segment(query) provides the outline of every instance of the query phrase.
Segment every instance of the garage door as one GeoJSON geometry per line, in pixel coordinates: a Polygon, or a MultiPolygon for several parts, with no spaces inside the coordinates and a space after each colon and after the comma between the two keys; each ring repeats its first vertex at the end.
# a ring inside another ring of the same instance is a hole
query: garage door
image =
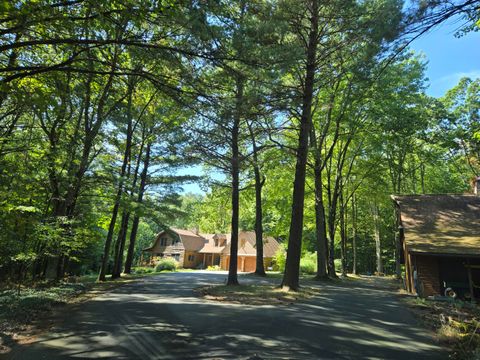
{"type": "Polygon", "coordinates": [[[254,272],[256,267],[256,257],[245,257],[244,270],[246,272],[254,272]]]}

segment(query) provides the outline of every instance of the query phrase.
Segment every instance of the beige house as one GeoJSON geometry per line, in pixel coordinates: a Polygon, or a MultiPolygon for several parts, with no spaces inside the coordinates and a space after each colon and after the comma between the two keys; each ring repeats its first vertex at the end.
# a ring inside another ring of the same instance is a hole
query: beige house
{"type": "MultiPolygon", "coordinates": [[[[178,261],[183,268],[205,268],[209,266],[220,266],[221,269],[228,270],[230,259],[230,250],[231,234],[202,234],[189,230],[170,228],[170,229],[159,233],[152,246],[143,251],[149,253],[154,257],[171,257],[178,261]]],[[[238,270],[242,272],[255,272],[256,262],[255,231],[240,231],[239,236],[238,262],[238,270]]],[[[267,268],[271,266],[273,257],[280,246],[277,241],[272,237],[264,237],[264,263],[267,268]]]]}

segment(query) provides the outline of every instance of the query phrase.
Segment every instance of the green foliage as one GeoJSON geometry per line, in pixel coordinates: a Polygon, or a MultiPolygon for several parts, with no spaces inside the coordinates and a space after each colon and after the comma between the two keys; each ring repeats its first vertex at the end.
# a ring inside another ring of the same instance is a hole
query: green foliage
{"type": "Polygon", "coordinates": [[[212,266],[208,266],[206,270],[211,271],[219,271],[221,270],[220,266],[216,265],[212,266]]]}
{"type": "Polygon", "coordinates": [[[155,268],[151,267],[143,267],[137,266],[132,269],[134,274],[146,274],[153,273],[157,270],[155,268]]]}
{"type": "Polygon", "coordinates": [[[282,272],[285,270],[286,258],[286,248],[285,244],[281,244],[277,251],[276,252],[273,258],[273,270],[282,272]]]}
{"type": "Polygon", "coordinates": [[[80,284],[64,284],[54,287],[48,287],[44,289],[40,289],[34,288],[21,290],[19,295],[17,290],[6,290],[0,292],[0,319],[9,320],[15,320],[21,322],[28,322],[34,320],[39,312],[49,311],[55,306],[65,304],[68,299],[84,292],[85,288],[80,284]]]}
{"type": "Polygon", "coordinates": [[[308,253],[308,252],[304,254],[300,260],[300,269],[301,273],[306,274],[312,275],[316,273],[317,269],[317,254],[315,253],[308,253]]]}
{"type": "MultiPolygon", "coordinates": [[[[203,233],[229,232],[231,227],[231,164],[238,160],[240,171],[240,229],[253,231],[255,220],[254,164],[264,180],[262,191],[264,233],[284,242],[289,235],[297,134],[304,88],[305,46],[311,13],[305,2],[283,1],[230,2],[218,1],[191,4],[171,1],[60,2],[41,1],[0,1],[0,12],[5,14],[1,32],[0,127],[0,281],[27,282],[47,278],[96,273],[102,260],[111,257],[116,249],[104,249],[108,232],[114,240],[121,232],[120,220],[113,222],[112,207],[129,217],[124,234],[127,247],[134,217],[139,219],[133,259],[138,264],[143,250],[150,246],[158,231],[168,225],[183,228],[199,227],[203,233]],[[182,184],[194,182],[202,165],[208,178],[203,180],[205,195],[180,194],[182,184]],[[232,159],[232,143],[239,147],[239,159],[232,159]],[[233,120],[238,119],[238,137],[232,135],[233,120]],[[261,151],[252,157],[253,138],[261,151]],[[131,149],[125,138],[131,137],[131,149]]],[[[316,265],[316,204],[320,199],[326,214],[327,236],[336,258],[342,257],[341,233],[345,242],[343,256],[348,269],[353,267],[352,243],[355,232],[358,271],[366,273],[375,272],[375,233],[379,233],[386,273],[394,272],[394,220],[390,193],[410,194],[467,191],[472,177],[480,173],[480,80],[464,78],[440,100],[426,96],[425,59],[407,50],[395,57],[385,69],[385,59],[407,20],[400,1],[320,2],[318,17],[327,20],[318,37],[312,124],[319,142],[315,150],[312,144],[308,158],[301,268],[302,272],[313,273],[316,265]],[[315,198],[313,160],[317,151],[321,157],[323,199],[315,198]],[[374,208],[380,217],[374,222],[374,208]],[[352,207],[354,193],[357,207],[352,207]]],[[[275,270],[285,270],[285,246],[275,256],[275,270]]],[[[475,22],[479,9],[468,7],[465,13],[470,25],[475,22]]],[[[423,4],[416,15],[428,14],[439,2],[423,4]]]]}
{"type": "Polygon", "coordinates": [[[178,262],[172,258],[166,258],[159,260],[155,267],[155,271],[157,272],[166,271],[175,271],[178,267],[178,262]]]}
{"type": "Polygon", "coordinates": [[[342,269],[342,266],[341,259],[336,259],[334,260],[335,270],[336,272],[340,273],[342,269]]]}

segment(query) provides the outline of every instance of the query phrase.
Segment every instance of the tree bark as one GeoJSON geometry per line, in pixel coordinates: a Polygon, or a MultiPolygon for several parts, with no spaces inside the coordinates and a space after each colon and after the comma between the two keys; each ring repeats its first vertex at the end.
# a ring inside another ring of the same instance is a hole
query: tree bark
{"type": "Polygon", "coordinates": [[[251,124],[247,123],[252,143],[253,151],[253,165],[255,181],[255,200],[256,204],[255,211],[255,225],[256,247],[256,267],[255,274],[261,276],[266,276],[264,264],[263,237],[263,222],[262,199],[262,189],[265,182],[265,178],[262,179],[258,156],[258,147],[256,141],[254,132],[251,124]]]}
{"type": "Polygon", "coordinates": [[[292,210],[285,270],[282,282],[282,287],[288,289],[296,291],[299,287],[299,277],[303,223],[306,167],[308,152],[308,141],[311,123],[312,109],[312,104],[316,66],[318,39],[318,0],[311,0],[311,11],[309,37],[307,49],[307,59],[302,100],[302,111],[300,121],[300,127],[297,151],[297,155],[292,202],[292,210]]]}
{"type": "Polygon", "coordinates": [[[315,160],[314,161],[314,184],[315,206],[316,238],[317,256],[317,270],[316,279],[321,280],[328,279],[327,270],[327,255],[328,243],[326,231],[326,227],[325,210],[323,200],[323,193],[322,172],[321,161],[314,127],[313,123],[310,132],[310,139],[314,153],[315,160]]]}
{"type": "MultiPolygon", "coordinates": [[[[136,239],[138,228],[140,218],[139,215],[135,215],[132,223],[132,227],[130,235],[130,239],[125,264],[125,268],[124,272],[128,274],[131,273],[131,269],[133,262],[134,252],[136,239]]],[[[143,202],[143,198],[146,186],[149,164],[150,161],[151,143],[147,143],[145,158],[142,171],[140,177],[140,185],[138,194],[137,203],[140,204],[143,202]]]]}
{"type": "Polygon", "coordinates": [[[123,263],[123,257],[129,220],[130,216],[130,211],[124,211],[121,218],[121,223],[115,247],[114,258],[114,263],[112,271],[112,279],[119,278],[121,275],[121,271],[123,263]]]}
{"type": "MultiPolygon", "coordinates": [[[[132,136],[132,118],[130,113],[128,121],[126,144],[124,154],[123,161],[120,173],[120,177],[116,196],[108,231],[104,249],[98,280],[101,281],[106,281],[106,274],[111,245],[114,233],[116,221],[120,205],[120,201],[123,193],[125,177],[127,172],[127,168],[129,163],[131,154],[132,136]]],[[[131,95],[132,89],[130,89],[129,109],[131,105],[131,95]]]]}
{"type": "Polygon", "coordinates": [[[343,187],[340,191],[340,211],[339,215],[340,219],[340,226],[341,248],[341,273],[342,277],[347,277],[347,252],[346,245],[347,241],[346,236],[346,212],[345,210],[346,206],[343,195],[343,187]]]}
{"type": "Polygon", "coordinates": [[[354,193],[352,196],[352,242],[353,262],[352,273],[357,276],[357,246],[356,242],[357,232],[357,226],[356,197],[354,193]]]}
{"type": "Polygon", "coordinates": [[[237,269],[238,257],[238,246],[239,224],[239,194],[240,190],[239,185],[239,132],[240,123],[243,104],[243,95],[244,87],[243,80],[240,75],[237,75],[236,84],[236,109],[233,120],[231,143],[232,157],[231,156],[232,196],[231,240],[230,247],[230,259],[227,285],[238,285],[237,269]]]}
{"type": "Polygon", "coordinates": [[[377,204],[373,204],[372,211],[373,211],[374,225],[374,234],[376,250],[376,267],[378,275],[383,274],[383,266],[381,250],[380,224],[379,223],[378,205],[377,204]]]}

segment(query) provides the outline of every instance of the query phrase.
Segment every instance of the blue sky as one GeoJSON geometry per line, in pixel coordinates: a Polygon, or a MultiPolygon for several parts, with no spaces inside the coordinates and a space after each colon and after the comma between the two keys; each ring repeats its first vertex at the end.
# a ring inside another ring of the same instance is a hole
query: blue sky
{"type": "MultiPolygon", "coordinates": [[[[480,32],[471,32],[461,38],[457,38],[453,35],[460,24],[453,19],[437,27],[433,30],[414,41],[410,46],[414,51],[424,53],[428,62],[427,71],[426,75],[429,79],[429,86],[427,90],[428,95],[436,97],[440,97],[444,95],[446,91],[455,86],[462,77],[467,76],[473,78],[480,78],[480,32]]],[[[183,185],[184,193],[190,192],[203,194],[205,192],[200,189],[199,185],[194,183],[183,185]]],[[[181,174],[200,175],[203,173],[201,165],[187,168],[179,172],[181,174]]]]}
{"type": "Polygon", "coordinates": [[[444,95],[446,91],[456,85],[461,77],[467,76],[473,78],[480,78],[480,32],[471,32],[460,38],[455,38],[454,33],[457,28],[460,24],[454,20],[450,20],[414,41],[411,46],[413,50],[424,53],[428,61],[427,76],[430,81],[430,85],[426,92],[433,97],[439,97],[444,95]]]}

